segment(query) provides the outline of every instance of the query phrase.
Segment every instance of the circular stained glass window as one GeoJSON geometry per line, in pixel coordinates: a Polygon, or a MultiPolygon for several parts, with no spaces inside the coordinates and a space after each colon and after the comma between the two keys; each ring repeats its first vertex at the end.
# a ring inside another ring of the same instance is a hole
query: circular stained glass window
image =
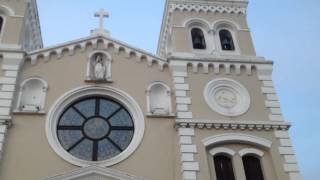
{"type": "Polygon", "coordinates": [[[58,121],[57,128],[57,133],[58,139],[64,149],[72,155],[80,159],[88,161],[104,161],[117,156],[127,148],[131,142],[134,134],[134,126],[132,118],[127,109],[122,105],[110,99],[102,97],[92,97],[77,101],[66,108],[61,115],[58,121]]]}

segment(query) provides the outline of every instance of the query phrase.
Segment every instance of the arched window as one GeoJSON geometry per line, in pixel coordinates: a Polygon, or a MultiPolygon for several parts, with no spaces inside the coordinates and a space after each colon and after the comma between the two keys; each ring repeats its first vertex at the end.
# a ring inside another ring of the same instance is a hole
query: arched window
{"type": "Polygon", "coordinates": [[[205,38],[204,34],[202,30],[198,28],[194,28],[191,30],[191,34],[193,46],[194,49],[206,49],[206,45],[205,38]]]}
{"type": "Polygon", "coordinates": [[[3,24],[4,20],[2,16],[0,16],[0,34],[2,32],[3,24]]]}
{"type": "Polygon", "coordinates": [[[235,180],[235,179],[232,162],[231,158],[228,157],[224,155],[218,155],[214,156],[214,163],[217,180],[235,180]]]}
{"type": "Polygon", "coordinates": [[[244,168],[245,170],[246,180],[264,180],[263,174],[262,171],[260,159],[252,155],[247,155],[242,157],[244,168]]]}
{"type": "Polygon", "coordinates": [[[234,51],[235,49],[235,48],[231,32],[227,30],[224,29],[219,31],[219,34],[221,45],[222,50],[230,51],[234,51]]]}

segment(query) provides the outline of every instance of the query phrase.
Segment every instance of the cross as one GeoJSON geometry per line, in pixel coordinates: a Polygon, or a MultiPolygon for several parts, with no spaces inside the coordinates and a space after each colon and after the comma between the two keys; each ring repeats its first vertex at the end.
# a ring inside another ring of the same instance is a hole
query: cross
{"type": "Polygon", "coordinates": [[[104,30],[104,18],[108,18],[109,16],[109,15],[104,9],[100,9],[100,11],[96,13],[95,14],[94,16],[99,18],[100,22],[100,30],[104,30]]]}

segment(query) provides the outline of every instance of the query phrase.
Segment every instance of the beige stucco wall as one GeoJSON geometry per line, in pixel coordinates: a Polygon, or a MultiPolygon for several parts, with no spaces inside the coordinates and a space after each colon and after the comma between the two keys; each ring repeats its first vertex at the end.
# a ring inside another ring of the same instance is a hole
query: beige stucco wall
{"type": "Polygon", "coordinates": [[[244,148],[249,148],[253,147],[264,152],[264,156],[261,160],[263,173],[264,173],[265,180],[289,180],[288,174],[284,172],[283,164],[284,160],[280,155],[278,150],[279,144],[277,140],[274,136],[273,131],[257,131],[255,130],[251,131],[231,130],[227,130],[219,129],[221,130],[207,129],[198,129],[193,140],[197,146],[198,152],[196,158],[200,164],[201,173],[198,174],[200,179],[209,179],[216,180],[216,177],[212,177],[213,160],[211,155],[209,155],[208,151],[213,148],[220,147],[225,147],[229,148],[233,150],[238,153],[234,156],[234,168],[235,176],[237,176],[239,180],[245,180],[242,164],[241,158],[238,152],[244,148]],[[253,145],[247,144],[239,144],[235,143],[221,144],[217,146],[209,147],[205,147],[202,142],[202,140],[208,137],[228,133],[237,133],[250,135],[266,139],[272,142],[272,147],[269,149],[253,145]]]}
{"type": "Polygon", "coordinates": [[[191,91],[189,93],[192,100],[192,103],[190,107],[193,113],[193,118],[197,119],[214,120],[230,120],[261,121],[269,121],[268,117],[270,113],[268,108],[265,107],[266,96],[262,93],[261,89],[262,83],[258,80],[257,75],[255,72],[251,75],[247,75],[244,71],[240,76],[233,73],[227,76],[222,68],[221,73],[217,74],[211,71],[207,74],[203,73],[201,70],[197,73],[193,73],[191,68],[189,68],[187,82],[190,86],[191,91]],[[228,78],[236,81],[243,85],[248,91],[250,95],[251,100],[251,104],[249,110],[244,114],[240,116],[234,117],[227,117],[219,114],[210,108],[205,101],[203,94],[206,85],[211,81],[220,78],[228,78]],[[203,108],[197,108],[201,106],[203,108]]]}
{"type": "MultiPolygon", "coordinates": [[[[188,27],[185,27],[185,23],[193,19],[199,19],[208,23],[209,28],[212,29],[215,23],[221,21],[232,22],[238,29],[235,30],[235,37],[234,39],[238,45],[240,50],[239,51],[241,55],[255,55],[255,51],[250,33],[246,19],[246,17],[242,15],[228,14],[215,13],[214,16],[212,13],[196,12],[174,12],[172,15],[172,26],[173,24],[171,38],[172,52],[194,53],[192,48],[192,44],[188,27]]],[[[207,45],[208,44],[217,42],[213,36],[214,35],[210,35],[206,40],[207,45]]],[[[207,51],[210,52],[214,49],[207,51]]]]}
{"type": "MultiPolygon", "coordinates": [[[[55,175],[61,173],[77,168],[62,159],[55,153],[49,145],[45,133],[46,115],[14,115],[13,120],[13,125],[9,130],[5,150],[5,154],[0,171],[0,180],[33,180],[55,175]]],[[[174,179],[180,179],[180,171],[177,141],[177,133],[174,128],[174,118],[169,118],[165,119],[149,118],[145,117],[146,129],[142,143],[132,156],[118,164],[111,167],[133,175],[145,177],[153,180],[174,179]]],[[[63,58],[57,60],[54,56],[47,62],[40,61],[35,65],[31,65],[29,61],[24,65],[21,80],[25,79],[32,76],[40,76],[48,82],[49,88],[45,109],[47,113],[54,102],[66,92],[80,86],[89,85],[84,82],[86,73],[87,58],[91,50],[84,53],[78,51],[73,57],[64,52],[63,58]]],[[[114,81],[112,84],[104,84],[101,86],[110,86],[118,88],[126,92],[136,100],[145,114],[146,112],[146,88],[149,83],[156,80],[162,81],[171,87],[171,78],[168,69],[163,72],[160,71],[158,66],[148,67],[147,62],[136,62],[136,60],[128,57],[124,54],[118,55],[113,53],[112,72],[112,77],[114,81]]]]}

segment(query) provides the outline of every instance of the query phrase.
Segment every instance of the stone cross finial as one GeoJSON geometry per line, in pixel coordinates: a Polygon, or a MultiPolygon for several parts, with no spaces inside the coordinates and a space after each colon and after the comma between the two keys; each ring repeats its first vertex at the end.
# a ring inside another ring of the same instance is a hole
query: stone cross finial
{"type": "Polygon", "coordinates": [[[98,17],[100,21],[100,28],[98,29],[103,30],[104,30],[104,18],[108,18],[109,16],[108,11],[107,13],[104,9],[100,9],[100,11],[96,13],[95,12],[95,17],[98,17]]]}

